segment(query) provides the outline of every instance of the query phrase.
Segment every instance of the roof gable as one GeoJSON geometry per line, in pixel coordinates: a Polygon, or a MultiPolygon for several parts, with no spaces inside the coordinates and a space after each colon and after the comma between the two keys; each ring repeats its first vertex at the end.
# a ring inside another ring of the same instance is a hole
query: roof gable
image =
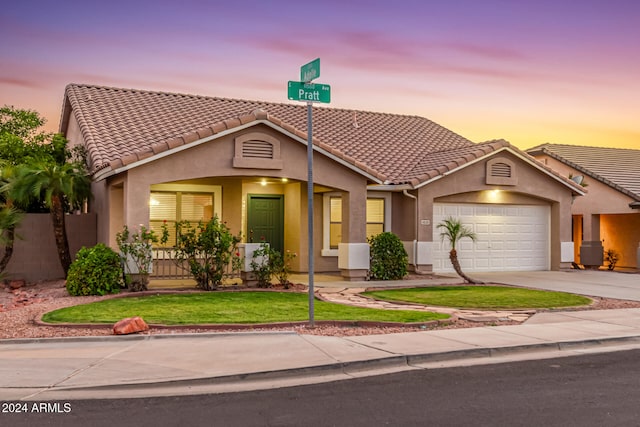
{"type": "Polygon", "coordinates": [[[556,144],[545,144],[525,150],[532,155],[545,154],[619,191],[635,200],[640,202],[640,150],[556,144]]]}
{"type": "Polygon", "coordinates": [[[445,176],[453,173],[459,170],[470,166],[476,162],[490,158],[501,152],[508,152],[551,178],[565,186],[570,188],[574,194],[581,195],[586,194],[586,190],[576,183],[549,167],[540,162],[536,161],[533,157],[513,146],[504,140],[495,140],[477,144],[475,150],[464,148],[437,153],[433,153],[423,165],[427,165],[431,169],[425,172],[411,183],[417,187],[421,187],[445,176]]]}

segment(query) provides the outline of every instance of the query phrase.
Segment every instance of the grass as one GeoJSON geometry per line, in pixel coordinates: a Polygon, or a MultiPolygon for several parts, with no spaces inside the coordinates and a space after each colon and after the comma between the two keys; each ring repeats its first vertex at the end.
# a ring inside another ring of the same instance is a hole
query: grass
{"type": "Polygon", "coordinates": [[[498,286],[440,286],[436,287],[429,287],[373,291],[365,292],[364,295],[378,299],[395,302],[407,302],[427,305],[471,309],[528,309],[555,308],[587,305],[591,303],[591,299],[581,296],[567,293],[498,286]]]}
{"type": "MultiPolygon", "coordinates": [[[[53,323],[114,323],[126,317],[140,316],[148,323],[172,325],[191,324],[255,324],[281,322],[304,321],[308,320],[308,294],[282,292],[205,292],[185,294],[167,294],[137,297],[117,298],[55,310],[44,315],[43,321],[53,323]]],[[[447,314],[429,312],[382,310],[356,307],[319,301],[315,301],[314,320],[369,321],[411,323],[450,318],[447,314]]]]}

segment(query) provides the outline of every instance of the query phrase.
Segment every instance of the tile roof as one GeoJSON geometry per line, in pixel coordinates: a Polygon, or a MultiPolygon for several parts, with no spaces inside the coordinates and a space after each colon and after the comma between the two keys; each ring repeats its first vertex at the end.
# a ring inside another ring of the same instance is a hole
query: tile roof
{"type": "Polygon", "coordinates": [[[525,150],[532,155],[545,154],[625,194],[637,201],[640,201],[640,150],[556,144],[544,144],[525,150]]]}
{"type": "MultiPolygon", "coordinates": [[[[166,151],[254,121],[266,121],[306,141],[307,118],[305,104],[286,104],[117,88],[79,84],[71,84],[66,87],[60,130],[65,132],[72,111],[78,121],[89,155],[91,170],[95,172],[108,168],[113,170],[166,151]]],[[[416,185],[503,147],[511,147],[507,141],[495,141],[477,144],[423,117],[319,107],[314,107],[313,121],[314,145],[365,172],[381,183],[416,185]]]]}

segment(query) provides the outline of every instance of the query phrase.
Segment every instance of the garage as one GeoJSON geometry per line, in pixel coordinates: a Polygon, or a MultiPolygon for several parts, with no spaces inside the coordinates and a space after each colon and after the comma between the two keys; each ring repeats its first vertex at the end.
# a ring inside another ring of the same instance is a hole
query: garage
{"type": "Polygon", "coordinates": [[[434,231],[433,238],[433,271],[443,273],[454,272],[449,259],[450,244],[441,241],[440,234],[442,230],[436,227],[441,221],[450,216],[459,219],[476,233],[478,239],[475,243],[468,239],[464,239],[458,243],[458,256],[463,271],[468,272],[550,270],[550,207],[546,205],[513,205],[450,203],[434,203],[433,214],[434,231]]]}

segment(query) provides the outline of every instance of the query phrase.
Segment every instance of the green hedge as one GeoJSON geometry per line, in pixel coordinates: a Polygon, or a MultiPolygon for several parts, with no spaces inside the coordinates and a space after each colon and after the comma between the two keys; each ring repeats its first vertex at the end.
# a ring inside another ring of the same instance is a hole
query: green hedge
{"type": "Polygon", "coordinates": [[[75,260],[71,265],[67,276],[66,287],[69,294],[74,296],[103,295],[110,293],[118,293],[124,285],[123,278],[123,273],[120,256],[108,246],[101,243],[93,247],[89,248],[84,247],[78,252],[75,260]]]}
{"type": "Polygon", "coordinates": [[[370,249],[370,275],[371,279],[384,280],[398,280],[403,278],[407,273],[408,256],[400,239],[394,234],[390,232],[383,232],[369,239],[370,249]]]}

